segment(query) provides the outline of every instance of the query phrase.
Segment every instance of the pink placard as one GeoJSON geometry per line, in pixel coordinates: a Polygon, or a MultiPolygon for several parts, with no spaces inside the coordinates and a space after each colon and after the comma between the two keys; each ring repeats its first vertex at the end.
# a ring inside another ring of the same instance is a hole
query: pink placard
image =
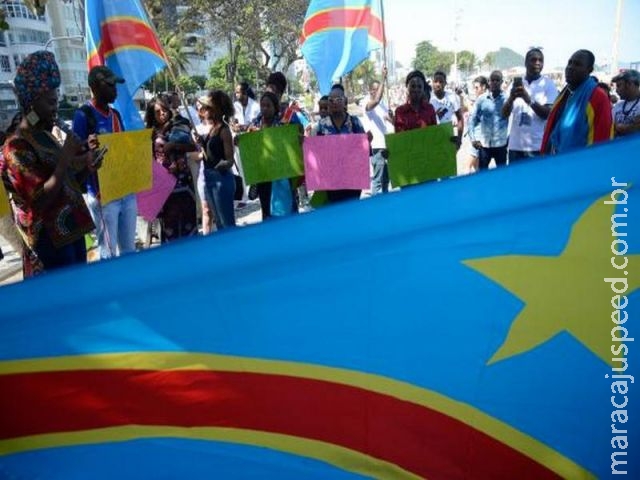
{"type": "Polygon", "coordinates": [[[370,185],[369,168],[369,144],[366,134],[343,134],[339,135],[318,136],[305,138],[303,146],[305,169],[305,179],[308,190],[368,189],[370,185]]]}
{"type": "Polygon", "coordinates": [[[169,196],[174,189],[177,179],[161,165],[155,161],[152,162],[152,172],[153,184],[152,189],[137,193],[138,214],[148,221],[155,219],[169,196]]]}

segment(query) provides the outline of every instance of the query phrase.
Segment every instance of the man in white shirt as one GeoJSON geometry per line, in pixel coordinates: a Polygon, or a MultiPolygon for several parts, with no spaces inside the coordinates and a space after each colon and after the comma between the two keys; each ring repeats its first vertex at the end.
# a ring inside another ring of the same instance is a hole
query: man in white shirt
{"type": "Polygon", "coordinates": [[[255,99],[255,95],[247,82],[240,82],[235,89],[235,95],[236,99],[234,103],[235,114],[234,117],[234,131],[244,131],[249,124],[257,117],[260,112],[260,107],[259,102],[255,99]]]}
{"type": "Polygon", "coordinates": [[[457,129],[457,148],[459,148],[462,142],[462,137],[464,130],[464,119],[458,95],[453,92],[445,90],[447,83],[446,74],[442,71],[436,71],[433,76],[433,91],[429,101],[434,107],[439,124],[448,123],[454,123],[457,129]]]}
{"type": "Polygon", "coordinates": [[[385,134],[393,132],[393,127],[391,121],[391,111],[382,99],[387,73],[387,67],[383,65],[382,74],[382,81],[375,80],[370,83],[369,88],[369,94],[365,99],[364,129],[372,134],[371,147],[371,162],[373,170],[371,185],[371,195],[375,195],[388,192],[389,182],[385,134]]]}
{"type": "MultiPolygon", "coordinates": [[[[248,82],[240,82],[235,88],[234,116],[231,128],[234,136],[240,133],[245,132],[247,128],[257,117],[260,113],[260,103],[255,99],[255,95],[248,82]]],[[[244,182],[244,172],[242,166],[242,161],[239,153],[239,149],[236,145],[234,148],[234,155],[235,161],[234,172],[242,177],[244,182]]],[[[242,201],[235,203],[238,207],[242,206],[247,199],[247,194],[248,188],[245,181],[245,191],[243,192],[242,201]]]]}
{"type": "Polygon", "coordinates": [[[546,122],[553,103],[558,95],[558,91],[554,82],[548,77],[541,75],[544,63],[544,57],[540,48],[532,48],[527,53],[525,57],[526,77],[515,77],[511,85],[509,97],[503,106],[502,117],[510,119],[510,128],[508,148],[508,158],[509,164],[521,159],[534,157],[539,155],[546,122]]]}
{"type": "Polygon", "coordinates": [[[629,69],[614,77],[612,80],[616,85],[616,91],[620,98],[613,108],[613,116],[615,133],[616,137],[630,134],[640,132],[640,74],[638,71],[629,69]]]}

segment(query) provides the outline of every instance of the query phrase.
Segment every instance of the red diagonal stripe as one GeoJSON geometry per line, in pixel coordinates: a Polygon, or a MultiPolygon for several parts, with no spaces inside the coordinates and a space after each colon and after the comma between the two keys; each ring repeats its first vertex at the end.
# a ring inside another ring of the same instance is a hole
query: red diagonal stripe
{"type": "Polygon", "coordinates": [[[461,479],[556,479],[556,475],[531,459],[460,421],[419,405],[360,388],[318,380],[268,374],[204,371],[185,371],[99,370],[17,374],[0,376],[0,422],[0,438],[6,439],[38,434],[66,432],[129,425],[157,425],[195,427],[226,427],[264,431],[318,440],[345,447],[397,465],[422,477],[461,479]]]}
{"type": "Polygon", "coordinates": [[[305,20],[301,37],[301,41],[303,41],[313,34],[331,28],[355,29],[360,28],[365,28],[369,30],[369,35],[383,43],[383,27],[381,19],[373,14],[370,7],[356,8],[339,8],[333,9],[316,14],[305,20]]]}
{"type": "Polygon", "coordinates": [[[147,24],[143,22],[125,18],[121,19],[108,21],[102,24],[101,31],[100,42],[97,51],[89,60],[89,67],[105,64],[105,57],[118,49],[125,48],[133,48],[137,47],[151,50],[164,59],[163,49],[151,27],[147,24]]]}

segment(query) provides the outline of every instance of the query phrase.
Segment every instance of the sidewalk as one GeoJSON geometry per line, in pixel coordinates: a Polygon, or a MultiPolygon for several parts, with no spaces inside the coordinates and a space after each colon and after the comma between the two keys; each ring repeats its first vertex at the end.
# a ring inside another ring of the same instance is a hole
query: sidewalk
{"type": "Polygon", "coordinates": [[[21,255],[15,251],[5,239],[0,235],[0,246],[5,257],[0,262],[0,286],[20,281],[22,280],[22,266],[21,255]]]}
{"type": "MultiPolygon", "coordinates": [[[[4,254],[4,259],[0,260],[0,286],[22,281],[22,266],[21,257],[0,234],[0,246],[4,254]]],[[[261,217],[260,204],[258,200],[249,201],[242,207],[236,209],[236,215],[237,225],[241,227],[261,222],[261,217]]],[[[467,174],[466,160],[468,153],[468,144],[459,150],[457,158],[458,174],[467,174]]],[[[151,246],[152,248],[159,245],[156,240],[151,246]]],[[[142,239],[141,232],[139,227],[139,237],[142,239]]],[[[368,196],[365,192],[364,198],[368,196]]]]}
{"type": "MultiPolygon", "coordinates": [[[[21,254],[15,251],[2,235],[0,235],[0,244],[4,257],[0,262],[0,286],[22,281],[22,267],[21,254]]],[[[236,210],[236,215],[238,226],[245,226],[260,222],[261,218],[260,207],[259,201],[255,200],[246,203],[243,207],[236,210]]],[[[157,243],[152,245],[153,248],[158,245],[157,243]]]]}

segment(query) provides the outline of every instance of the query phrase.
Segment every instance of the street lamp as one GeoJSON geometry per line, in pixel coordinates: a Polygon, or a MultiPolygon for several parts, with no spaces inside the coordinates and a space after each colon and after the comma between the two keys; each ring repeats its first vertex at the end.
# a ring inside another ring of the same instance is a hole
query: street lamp
{"type": "Polygon", "coordinates": [[[84,40],[85,37],[82,35],[76,35],[72,36],[66,36],[52,37],[46,42],[44,46],[44,50],[47,50],[54,41],[63,40],[84,40]]]}

